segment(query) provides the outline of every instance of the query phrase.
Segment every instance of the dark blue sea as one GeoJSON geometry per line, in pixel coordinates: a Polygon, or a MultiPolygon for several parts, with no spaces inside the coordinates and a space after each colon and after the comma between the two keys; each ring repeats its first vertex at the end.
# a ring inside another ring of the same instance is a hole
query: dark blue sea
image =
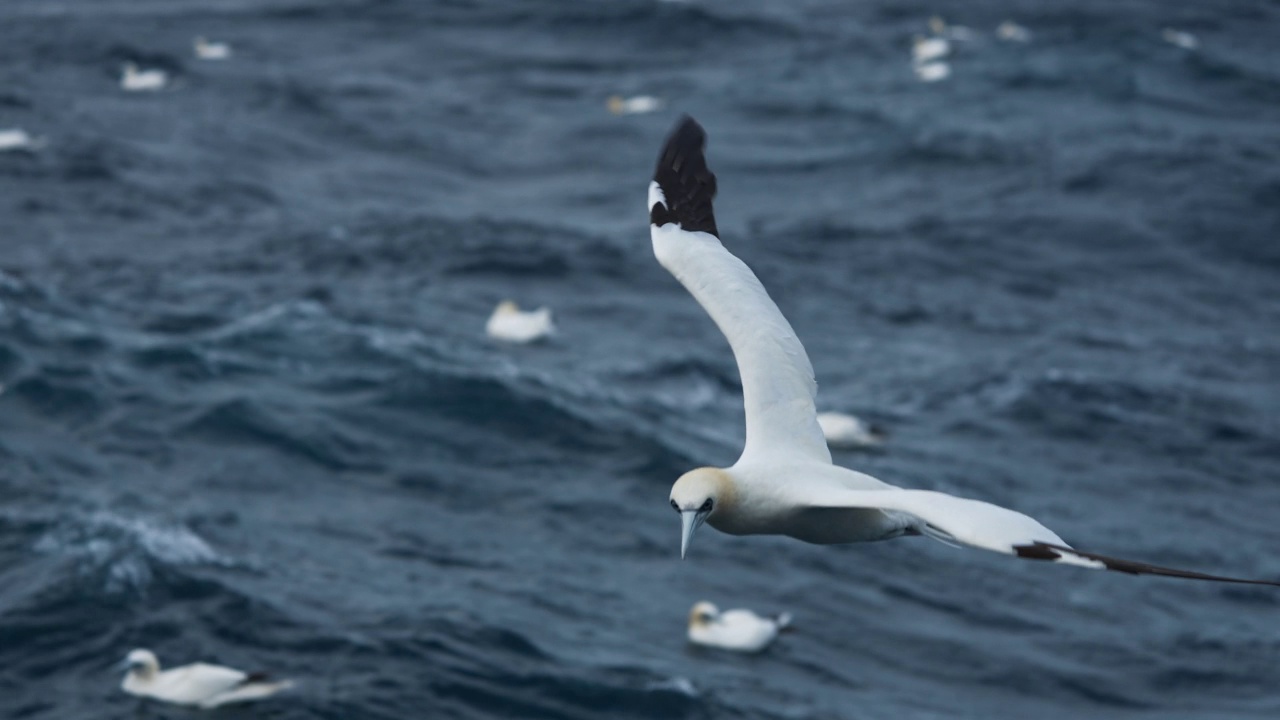
{"type": "Polygon", "coordinates": [[[819,409],[854,412],[889,429],[882,453],[837,452],[836,461],[894,483],[993,501],[1033,515],[1081,549],[1211,572],[1280,579],[1280,3],[1263,0],[1014,2],[631,0],[5,0],[0,3],[0,127],[24,127],[46,145],[0,158],[0,718],[204,718],[200,711],[143,703],[120,692],[117,662],[138,646],[173,664],[202,660],[293,677],[298,688],[263,703],[213,710],[213,718],[610,718],[883,719],[1274,718],[1280,715],[1280,590],[1094,572],[951,548],[919,538],[839,548],[702,531],[684,562],[667,491],[684,470],[734,462],[743,440],[741,390],[731,352],[710,319],[652,257],[644,195],[663,137],[685,111],[707,127],[722,239],[759,274],[807,347],[819,378],[819,409]],[[758,657],[691,649],[684,636],[688,607],[699,600],[794,615],[794,630],[758,657]],[[502,345],[483,334],[486,316],[504,298],[553,308],[560,333],[541,345],[502,345]],[[910,44],[935,13],[975,34],[954,44],[949,79],[923,84],[911,71],[910,44]],[[117,76],[127,60],[172,74],[164,92],[123,93],[117,76]],[[611,95],[661,97],[659,112],[618,116],[605,109],[611,95]],[[232,44],[230,60],[200,61],[190,51],[197,34],[232,44]],[[1030,42],[1002,42],[993,31],[1005,19],[1030,29],[1030,42]],[[1165,41],[1165,27],[1195,35],[1194,50],[1165,41]]]}

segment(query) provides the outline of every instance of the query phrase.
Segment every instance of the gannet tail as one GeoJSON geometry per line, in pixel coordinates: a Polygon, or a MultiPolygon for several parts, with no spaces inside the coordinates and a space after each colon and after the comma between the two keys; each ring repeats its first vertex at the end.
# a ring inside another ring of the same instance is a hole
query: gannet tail
{"type": "Polygon", "coordinates": [[[240,685],[209,698],[200,704],[201,708],[213,708],[228,704],[243,702],[265,698],[293,687],[295,682],[288,680],[272,680],[264,673],[255,673],[248,676],[240,685]]]}

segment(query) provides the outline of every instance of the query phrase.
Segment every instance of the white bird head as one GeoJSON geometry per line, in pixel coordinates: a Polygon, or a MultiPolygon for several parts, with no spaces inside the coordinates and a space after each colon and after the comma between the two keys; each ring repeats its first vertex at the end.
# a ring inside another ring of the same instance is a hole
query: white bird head
{"type": "Polygon", "coordinates": [[[708,625],[718,617],[719,613],[718,607],[708,601],[700,601],[693,606],[689,615],[689,627],[702,627],[708,625]]]}
{"type": "Polygon", "coordinates": [[[694,532],[731,498],[733,490],[732,481],[724,470],[717,468],[704,467],[693,470],[681,476],[672,487],[669,504],[681,515],[682,524],[681,557],[684,558],[694,532]]]}
{"type": "Polygon", "coordinates": [[[129,653],[123,663],[130,674],[136,674],[143,677],[150,677],[159,672],[159,665],[158,660],[154,653],[146,649],[135,649],[129,653]]]}

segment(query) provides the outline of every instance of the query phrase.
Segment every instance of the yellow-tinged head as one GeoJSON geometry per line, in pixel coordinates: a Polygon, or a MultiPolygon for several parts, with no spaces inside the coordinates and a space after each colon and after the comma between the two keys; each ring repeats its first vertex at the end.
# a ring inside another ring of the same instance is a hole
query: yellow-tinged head
{"type": "Polygon", "coordinates": [[[690,628],[705,627],[714,621],[719,614],[718,606],[706,601],[700,601],[693,606],[690,612],[688,621],[690,628]]]}
{"type": "Polygon", "coordinates": [[[155,654],[149,650],[139,648],[130,652],[122,663],[127,669],[130,675],[134,675],[144,678],[150,678],[159,672],[159,664],[155,654]]]}
{"type": "Polygon", "coordinates": [[[694,532],[732,498],[733,492],[732,480],[724,470],[718,468],[704,467],[690,471],[679,478],[673,486],[670,495],[670,505],[681,515],[682,525],[681,557],[684,558],[694,532]]]}

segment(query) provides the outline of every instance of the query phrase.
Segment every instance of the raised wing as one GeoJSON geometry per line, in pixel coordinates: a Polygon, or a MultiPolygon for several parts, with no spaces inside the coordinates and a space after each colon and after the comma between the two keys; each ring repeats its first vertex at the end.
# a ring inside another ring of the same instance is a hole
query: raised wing
{"type": "Polygon", "coordinates": [[[716,191],[716,178],[708,168],[703,154],[706,134],[697,122],[685,115],[666,142],[649,189],[649,206],[654,253],[661,265],[674,275],[706,310],[729,341],[736,358],[742,382],[746,415],[746,444],[741,459],[790,457],[830,463],[831,456],[817,422],[814,400],[817,391],[812,366],[796,334],[751,270],[723,247],[719,239],[711,204],[716,191]]]}
{"type": "Polygon", "coordinates": [[[988,503],[934,491],[899,489],[875,490],[847,490],[840,488],[792,488],[806,494],[802,502],[813,507],[871,508],[904,513],[920,521],[916,529],[925,535],[946,543],[963,545],[1035,560],[1041,560],[1137,575],[1142,574],[1223,582],[1280,586],[1280,582],[1237,578],[1182,570],[1122,559],[1074,549],[1048,528],[1027,515],[988,503]]]}

